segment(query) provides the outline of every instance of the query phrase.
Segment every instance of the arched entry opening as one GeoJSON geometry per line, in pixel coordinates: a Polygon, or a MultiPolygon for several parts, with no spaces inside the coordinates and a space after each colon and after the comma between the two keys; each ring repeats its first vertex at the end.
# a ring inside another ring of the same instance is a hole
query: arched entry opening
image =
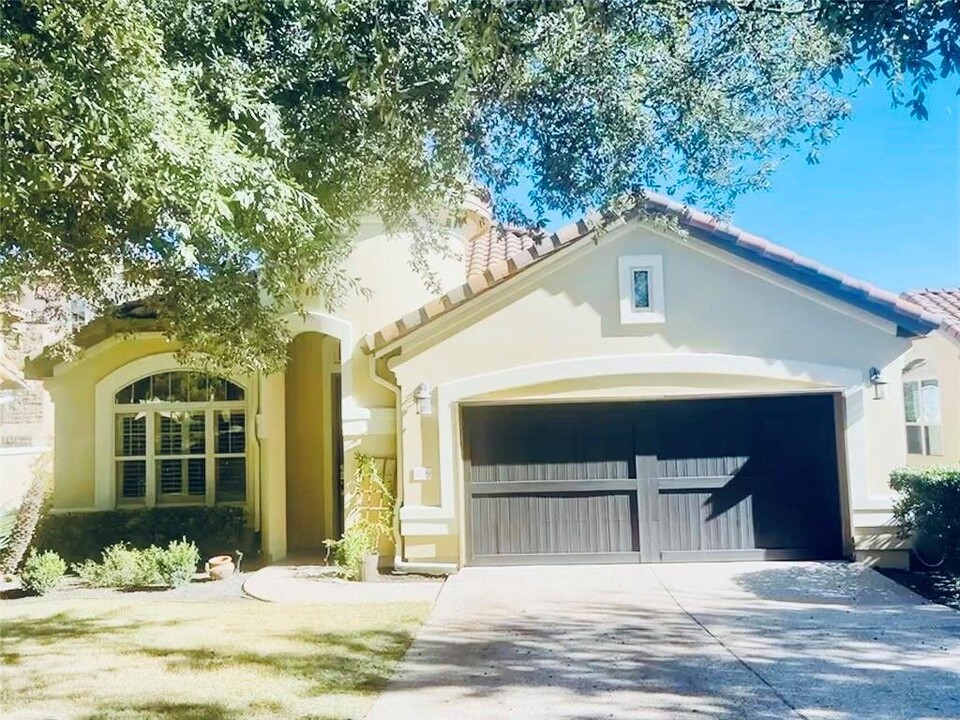
{"type": "Polygon", "coordinates": [[[342,483],[342,440],[340,416],[340,341],[335,337],[312,331],[298,333],[288,346],[288,362],[285,377],[286,511],[287,548],[292,552],[322,552],[324,539],[339,537],[342,527],[343,504],[342,483]]]}

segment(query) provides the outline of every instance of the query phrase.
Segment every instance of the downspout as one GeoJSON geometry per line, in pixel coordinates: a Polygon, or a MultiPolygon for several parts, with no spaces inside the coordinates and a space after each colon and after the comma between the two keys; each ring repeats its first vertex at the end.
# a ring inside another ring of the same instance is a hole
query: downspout
{"type": "Polygon", "coordinates": [[[399,511],[403,504],[403,475],[401,425],[402,401],[401,391],[398,385],[380,374],[378,370],[376,356],[372,353],[368,354],[369,373],[374,382],[388,390],[394,396],[396,461],[397,470],[396,487],[396,496],[393,527],[395,549],[394,568],[398,570],[403,563],[403,540],[400,530],[399,511]]]}
{"type": "MultiPolygon", "coordinates": [[[[262,373],[257,372],[256,379],[256,403],[254,421],[254,440],[256,444],[257,462],[257,471],[254,478],[255,489],[254,487],[253,529],[255,533],[261,534],[262,490],[263,486],[262,479],[264,472],[264,457],[262,441],[263,427],[263,407],[262,403],[264,378],[262,373]]],[[[260,539],[262,553],[262,535],[260,539]]]]}
{"type": "Polygon", "coordinates": [[[397,474],[396,502],[394,516],[394,539],[395,543],[394,570],[398,572],[439,575],[445,575],[456,573],[458,569],[455,564],[445,563],[416,563],[404,561],[404,554],[403,537],[400,530],[400,521],[399,512],[403,505],[403,492],[404,478],[402,458],[402,439],[401,435],[402,419],[402,393],[398,384],[378,373],[377,358],[372,352],[368,357],[370,377],[379,385],[385,388],[393,394],[395,399],[395,426],[397,474]]]}

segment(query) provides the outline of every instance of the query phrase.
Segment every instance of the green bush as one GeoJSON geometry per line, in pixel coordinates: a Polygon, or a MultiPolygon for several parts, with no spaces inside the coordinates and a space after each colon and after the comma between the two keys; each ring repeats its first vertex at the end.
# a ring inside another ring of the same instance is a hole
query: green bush
{"type": "Polygon", "coordinates": [[[58,513],[47,516],[38,529],[33,545],[39,549],[56,551],[70,564],[82,563],[87,560],[99,560],[105,549],[118,543],[123,543],[134,548],[167,547],[169,543],[187,537],[195,542],[202,558],[231,553],[239,549],[249,558],[255,557],[259,548],[258,536],[245,526],[243,508],[232,506],[214,506],[210,507],[165,507],[81,513],[58,513]]]}
{"type": "Polygon", "coordinates": [[[177,541],[172,541],[166,550],[159,550],[156,559],[157,569],[163,584],[176,588],[189,584],[197,570],[200,559],[200,554],[195,544],[184,539],[177,541]]]}
{"type": "Polygon", "coordinates": [[[72,568],[89,586],[119,588],[161,585],[180,588],[192,580],[200,559],[199,551],[195,545],[185,539],[170,542],[166,549],[155,546],[142,549],[131,548],[122,543],[111,546],[103,552],[101,562],[88,560],[72,568]]]}
{"type": "Polygon", "coordinates": [[[20,573],[21,584],[24,589],[39,595],[43,595],[55,589],[60,583],[66,572],[67,567],[65,561],[56,553],[49,551],[41,553],[32,550],[24,563],[20,573]]]}
{"type": "Polygon", "coordinates": [[[101,563],[90,560],[74,566],[73,570],[88,584],[93,587],[112,587],[116,588],[145,586],[158,584],[160,580],[157,568],[156,552],[160,548],[150,548],[143,550],[131,548],[122,543],[118,543],[103,550],[101,563]]]}
{"type": "Polygon", "coordinates": [[[945,553],[945,564],[960,569],[960,468],[946,468],[900,469],[891,473],[891,487],[900,495],[894,505],[894,515],[903,536],[921,536],[927,540],[935,540],[945,553]]]}

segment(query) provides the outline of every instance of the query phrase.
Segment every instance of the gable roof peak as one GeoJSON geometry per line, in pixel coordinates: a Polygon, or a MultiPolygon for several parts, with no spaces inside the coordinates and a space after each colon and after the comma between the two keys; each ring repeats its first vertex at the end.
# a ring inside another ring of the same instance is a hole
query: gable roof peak
{"type": "Polygon", "coordinates": [[[695,208],[653,191],[644,191],[625,198],[626,209],[613,213],[592,213],[549,234],[534,228],[524,229],[511,226],[502,234],[495,228],[480,239],[475,252],[469,246],[467,254],[467,282],[428,304],[364,338],[363,345],[367,352],[379,350],[439,317],[538,264],[541,260],[600,232],[606,232],[627,222],[644,217],[666,216],[675,220],[683,231],[710,245],[893,323],[909,334],[925,334],[940,326],[942,317],[910,299],[885,290],[831,268],[695,208]]]}

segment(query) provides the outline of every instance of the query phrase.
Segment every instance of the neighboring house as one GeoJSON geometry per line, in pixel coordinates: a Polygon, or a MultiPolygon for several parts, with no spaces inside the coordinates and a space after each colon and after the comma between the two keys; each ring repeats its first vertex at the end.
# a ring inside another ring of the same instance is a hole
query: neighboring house
{"type": "Polygon", "coordinates": [[[84,350],[71,363],[36,362],[56,405],[55,507],[63,511],[222,503],[244,505],[268,559],[278,560],[295,550],[317,550],[352,517],[350,486],[356,450],[396,461],[400,507],[396,565],[443,572],[466,564],[859,557],[873,562],[904,564],[908,552],[892,539],[889,471],[908,462],[902,376],[914,340],[939,328],[941,316],[654,194],[637,209],[612,219],[588,218],[549,235],[491,227],[488,207],[472,198],[464,227],[449,239],[464,261],[436,260],[433,268],[450,291],[434,299],[409,264],[409,241],[388,238],[375,222],[363,227],[347,269],[370,289],[371,297],[347,299],[336,312],[312,310],[306,318],[290,315],[291,341],[287,371],[270,376],[206,378],[176,363],[174,349],[131,304],[114,318],[95,321],[77,337],[84,350]],[[676,217],[683,234],[651,220],[651,214],[676,217]]]}
{"type": "Polygon", "coordinates": [[[907,465],[912,466],[939,466],[960,465],[960,288],[912,291],[902,294],[904,298],[917,304],[930,312],[943,314],[944,321],[939,330],[925,337],[916,339],[905,357],[903,377],[907,442],[907,465]]]}
{"type": "Polygon", "coordinates": [[[31,351],[36,352],[48,338],[41,338],[20,315],[4,314],[0,320],[0,481],[0,511],[7,511],[18,506],[33,477],[38,461],[50,449],[53,429],[53,406],[40,381],[25,379],[21,369],[24,357],[31,351]]]}

